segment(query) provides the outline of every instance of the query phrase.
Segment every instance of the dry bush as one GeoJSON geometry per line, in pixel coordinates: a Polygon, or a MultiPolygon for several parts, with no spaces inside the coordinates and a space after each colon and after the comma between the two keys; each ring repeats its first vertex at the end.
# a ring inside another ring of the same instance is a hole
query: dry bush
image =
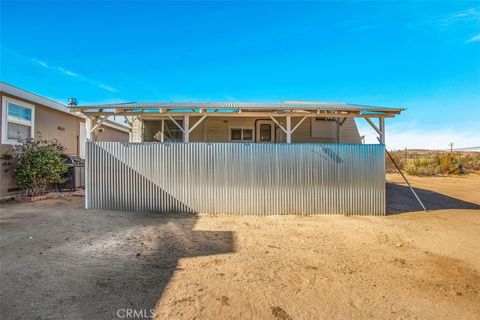
{"type": "MultiPolygon", "coordinates": [[[[407,153],[404,151],[393,151],[395,152],[390,152],[395,161],[402,170],[411,175],[420,176],[451,175],[460,175],[468,173],[480,172],[480,153],[446,152],[437,152],[425,151],[421,152],[417,151],[410,151],[407,153]]],[[[388,156],[386,156],[386,172],[396,172],[397,170],[388,156]]]]}
{"type": "Polygon", "coordinates": [[[440,155],[438,160],[440,173],[445,174],[450,174],[457,175],[464,174],[465,170],[463,169],[463,165],[461,162],[461,157],[452,153],[447,153],[447,154],[440,155]]]}
{"type": "Polygon", "coordinates": [[[417,176],[432,176],[436,175],[440,173],[438,167],[439,164],[436,158],[430,157],[422,157],[415,159],[409,159],[406,164],[405,169],[406,173],[417,176]]]}
{"type": "Polygon", "coordinates": [[[480,172],[480,153],[476,152],[478,153],[470,153],[462,155],[461,162],[465,168],[466,172],[480,172]]]}

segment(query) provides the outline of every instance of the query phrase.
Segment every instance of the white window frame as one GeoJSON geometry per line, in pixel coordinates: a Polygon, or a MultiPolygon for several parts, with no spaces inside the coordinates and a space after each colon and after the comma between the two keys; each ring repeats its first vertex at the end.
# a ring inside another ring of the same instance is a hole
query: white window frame
{"type": "Polygon", "coordinates": [[[1,143],[4,144],[15,145],[19,145],[23,143],[16,140],[8,139],[8,122],[26,126],[30,126],[31,130],[31,138],[34,138],[35,134],[35,106],[31,104],[15,99],[3,96],[2,99],[2,134],[1,143]],[[19,106],[27,108],[31,110],[31,121],[26,121],[15,119],[8,120],[8,104],[10,103],[15,104],[19,106]]]}
{"type": "Polygon", "coordinates": [[[229,140],[230,142],[241,143],[251,143],[255,142],[255,131],[254,126],[230,126],[228,127],[229,133],[229,140]],[[232,138],[231,133],[232,129],[238,129],[242,130],[241,133],[241,140],[232,140],[232,138]],[[252,140],[243,140],[243,130],[252,130],[252,140]]]}

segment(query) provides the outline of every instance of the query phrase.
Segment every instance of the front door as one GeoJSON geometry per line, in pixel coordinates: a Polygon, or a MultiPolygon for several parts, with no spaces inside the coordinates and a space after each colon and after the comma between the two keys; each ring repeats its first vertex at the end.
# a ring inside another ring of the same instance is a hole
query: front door
{"type": "Polygon", "coordinates": [[[258,120],[256,123],[256,142],[266,143],[275,141],[275,125],[273,121],[269,120],[258,120]]]}

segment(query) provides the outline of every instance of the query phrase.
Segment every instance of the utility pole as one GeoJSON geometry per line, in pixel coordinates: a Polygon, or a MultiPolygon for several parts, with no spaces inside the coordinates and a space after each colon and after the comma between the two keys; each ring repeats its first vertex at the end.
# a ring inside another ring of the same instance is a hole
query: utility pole
{"type": "Polygon", "coordinates": [[[449,143],[450,148],[450,152],[454,151],[453,150],[453,147],[454,143],[452,142],[449,143]]]}

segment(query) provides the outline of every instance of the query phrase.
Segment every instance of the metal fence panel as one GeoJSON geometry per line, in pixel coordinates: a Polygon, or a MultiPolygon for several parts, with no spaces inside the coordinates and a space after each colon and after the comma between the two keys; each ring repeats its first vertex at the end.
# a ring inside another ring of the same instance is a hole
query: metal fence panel
{"type": "Polygon", "coordinates": [[[385,178],[384,145],[322,144],[254,144],[232,143],[152,143],[88,142],[86,148],[86,208],[91,209],[173,212],[174,211],[223,214],[340,214],[363,215],[385,215],[385,178]]]}

